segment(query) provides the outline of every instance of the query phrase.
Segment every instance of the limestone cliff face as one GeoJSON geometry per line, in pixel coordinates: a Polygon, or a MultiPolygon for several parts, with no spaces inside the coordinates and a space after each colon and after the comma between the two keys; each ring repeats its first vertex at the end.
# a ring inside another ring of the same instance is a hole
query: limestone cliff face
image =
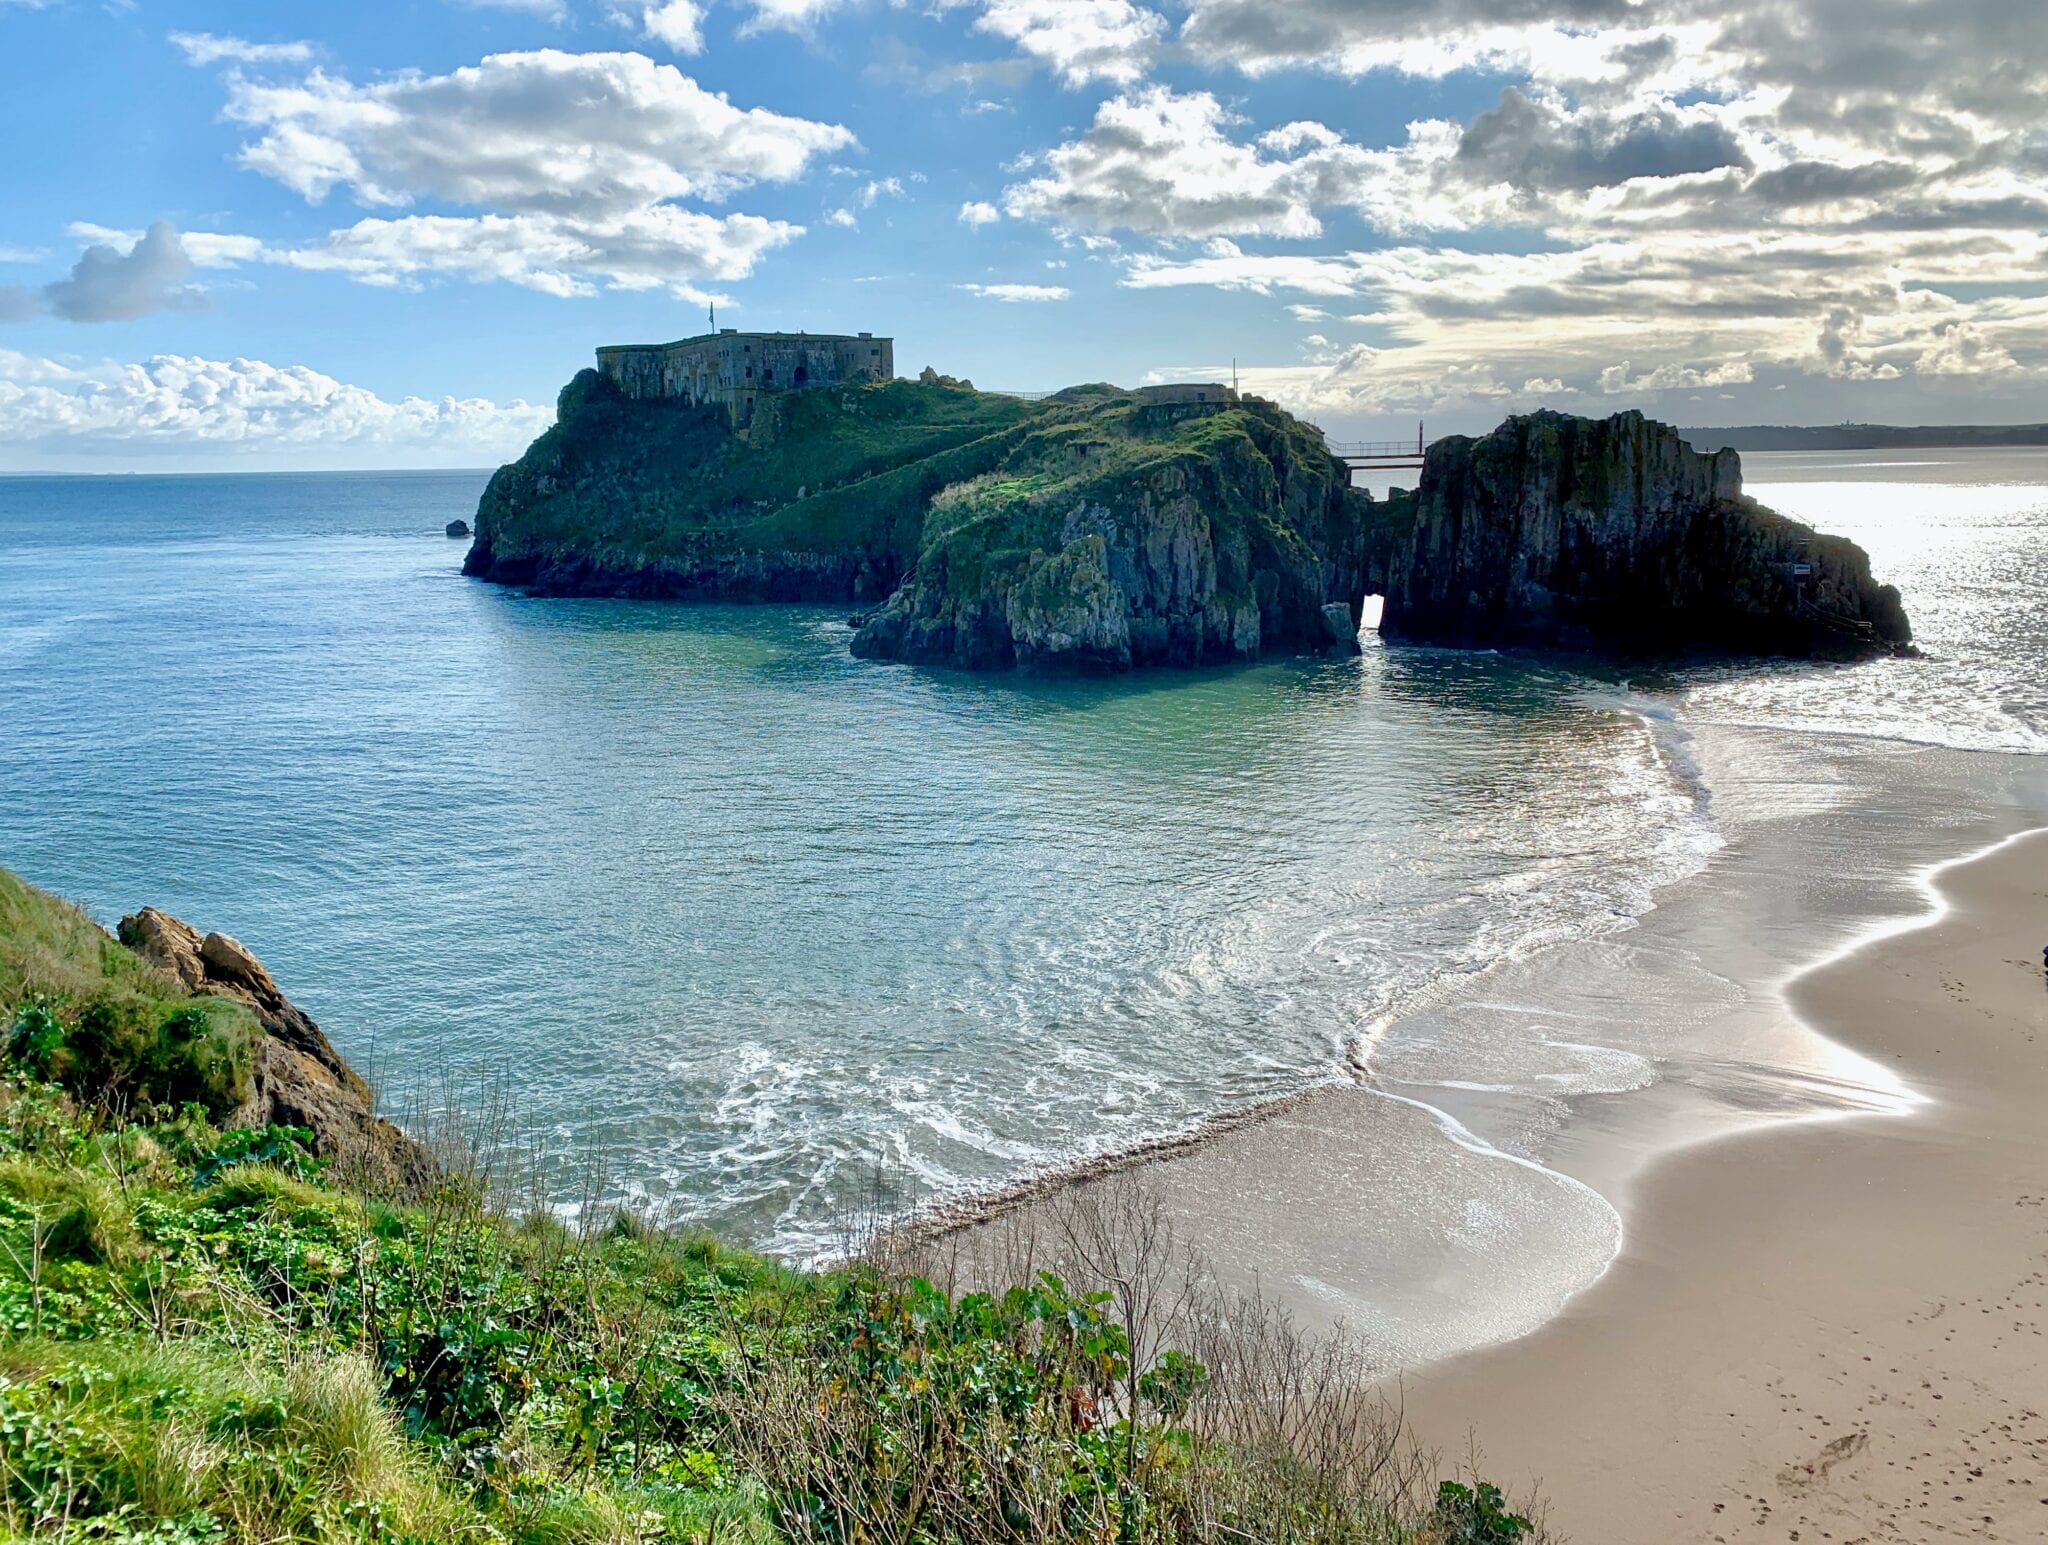
{"type": "Polygon", "coordinates": [[[1657,651],[1703,648],[1742,653],[1841,656],[1905,649],[1912,635],[1897,591],[1872,579],[1867,555],[1852,542],[1819,534],[1744,497],[1737,453],[1698,454],[1671,428],[1631,411],[1598,421],[1546,412],[1512,418],[1484,438],[1451,437],[1430,447],[1418,491],[1380,508],[1368,541],[1367,586],[1385,597],[1382,631],[1389,637],[1467,644],[1519,643],[1657,651]]]}
{"type": "Polygon", "coordinates": [[[855,655],[977,669],[1122,669],[1151,664],[1188,665],[1254,658],[1267,651],[1313,651],[1332,643],[1327,607],[1341,604],[1353,621],[1342,641],[1352,645],[1362,584],[1366,509],[1314,432],[1269,403],[1193,408],[1138,406],[1127,396],[1026,439],[992,473],[939,494],[927,518],[924,545],[903,585],[861,627],[852,645],[855,655]]]}
{"type": "Polygon", "coordinates": [[[311,1129],[316,1152],[350,1179],[383,1190],[414,1192],[431,1183],[438,1169],[426,1147],[374,1112],[370,1087],[350,1068],[315,1022],[285,996],[257,958],[232,938],[215,932],[203,935],[182,920],[148,906],[120,920],[119,942],[173,977],[190,993],[237,999],[249,1007],[265,1034],[257,1046],[251,1097],[230,1117],[230,1126],[260,1127],[271,1123],[311,1129]]]}

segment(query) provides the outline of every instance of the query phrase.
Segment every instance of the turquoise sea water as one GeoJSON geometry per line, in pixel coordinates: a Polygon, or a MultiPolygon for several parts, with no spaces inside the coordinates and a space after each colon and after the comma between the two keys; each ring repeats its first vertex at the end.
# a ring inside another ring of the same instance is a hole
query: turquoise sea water
{"type": "MultiPolygon", "coordinates": [[[[401,1108],[444,1070],[500,1069],[558,1155],[600,1157],[617,1184],[668,1211],[798,1255],[823,1247],[880,1176],[905,1201],[1120,1147],[1349,1072],[1399,1030],[1403,1008],[1467,974],[1557,942],[1623,929],[1719,844],[1714,798],[1686,750],[1690,724],[1832,731],[2000,751],[2048,750],[2048,454],[1923,452],[1912,458],[1750,457],[1752,489],[1801,517],[1857,537],[1905,591],[1930,658],[1838,670],[1792,667],[1634,679],[1576,662],[1398,647],[1221,672],[1067,683],[954,676],[852,661],[842,617],[824,610],[532,599],[464,580],[443,523],[472,511],[484,474],[0,479],[0,862],[112,919],[147,902],[242,938],[401,1108]]],[[[1613,1075],[1589,1050],[1587,1088],[1613,1075]]],[[[1575,1070],[1531,1073],[1569,1090],[1575,1070]]]]}

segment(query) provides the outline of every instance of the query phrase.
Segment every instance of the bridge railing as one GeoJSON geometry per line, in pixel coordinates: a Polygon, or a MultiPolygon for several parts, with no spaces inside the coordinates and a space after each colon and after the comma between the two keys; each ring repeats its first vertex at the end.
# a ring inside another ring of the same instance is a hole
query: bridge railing
{"type": "Polygon", "coordinates": [[[1374,441],[1370,442],[1328,442],[1330,452],[1340,457],[1373,458],[1400,458],[1421,459],[1424,449],[1414,441],[1374,441]]]}

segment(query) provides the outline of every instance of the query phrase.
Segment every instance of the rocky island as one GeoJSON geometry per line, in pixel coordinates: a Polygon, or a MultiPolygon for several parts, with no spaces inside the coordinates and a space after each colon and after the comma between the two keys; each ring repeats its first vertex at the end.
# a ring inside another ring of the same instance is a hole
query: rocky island
{"type": "Polygon", "coordinates": [[[541,593],[835,602],[863,607],[850,647],[860,657],[978,669],[1103,669],[1215,663],[1354,645],[1368,597],[1381,596],[1386,636],[1437,643],[1846,656],[1905,648],[1911,632],[1896,590],[1875,582],[1862,549],[1779,516],[1743,496],[1737,456],[1697,454],[1672,428],[1631,412],[1598,421],[1545,412],[1511,419],[1485,438],[1450,437],[1429,448],[1418,490],[1377,501],[1357,488],[1319,430],[1274,404],[1216,385],[1074,387],[1037,400],[977,390],[928,370],[918,382],[885,378],[889,340],[724,333],[670,345],[606,350],[561,393],[556,424],[493,478],[480,503],[465,573],[541,593]]]}
{"type": "Polygon", "coordinates": [[[1385,598],[1381,630],[1390,637],[1469,645],[1531,644],[1651,652],[1703,649],[1739,654],[1842,657],[1903,650],[1912,634],[1897,589],[1874,581],[1867,555],[1852,541],[1820,534],[1743,496],[1739,456],[1730,449],[1703,456],[1668,426],[1628,411],[1600,421],[1541,411],[1511,418],[1484,438],[1448,437],[1429,447],[1419,489],[1374,508],[1367,516],[1367,585],[1385,598]]]}

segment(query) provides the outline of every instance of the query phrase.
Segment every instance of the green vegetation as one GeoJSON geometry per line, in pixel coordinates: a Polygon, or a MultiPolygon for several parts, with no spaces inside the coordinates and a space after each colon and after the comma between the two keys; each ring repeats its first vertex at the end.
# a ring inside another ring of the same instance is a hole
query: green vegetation
{"type": "Polygon", "coordinates": [[[170,1097],[213,1076],[204,1038],[169,1039],[151,1074],[110,1097],[87,1078],[78,1042],[93,1004],[113,1001],[187,1014],[176,990],[65,905],[0,874],[0,1020],[16,1028],[0,1080],[0,1537],[82,1541],[697,1542],[1302,1541],[1509,1545],[1536,1537],[1490,1487],[1443,1482],[1368,1394],[1344,1342],[1307,1342],[1265,1310],[1208,1290],[1144,1209],[1110,1195],[1069,1220],[1067,1274],[1027,1269],[1001,1293],[944,1291],[896,1258],[808,1274],[593,1207],[573,1230],[542,1208],[509,1208],[498,1133],[449,1146],[433,1192],[402,1203],[333,1186],[299,1130],[221,1131],[204,1104],[170,1097]]]}
{"type": "Polygon", "coordinates": [[[101,1102],[197,1103],[215,1118],[228,1114],[248,1096],[252,1053],[262,1032],[246,1007],[227,999],[190,996],[107,936],[75,909],[60,906],[0,869],[0,1005],[20,1006],[8,1019],[7,1054],[12,1065],[27,1075],[84,1090],[101,1102]]]}
{"type": "Polygon", "coordinates": [[[1140,524],[1139,504],[1193,493],[1211,528],[1221,567],[1217,586],[1226,594],[1249,594],[1255,570],[1313,561],[1299,518],[1323,516],[1330,490],[1343,480],[1315,430],[1266,403],[1250,402],[1221,411],[1140,406],[1128,396],[1052,406],[1045,419],[1018,438],[989,474],[950,486],[934,501],[925,526],[921,561],[943,555],[950,574],[1006,560],[1021,565],[1034,553],[1057,553],[1066,543],[1063,525],[1076,508],[1101,510],[1115,523],[1140,524]]]}
{"type": "Polygon", "coordinates": [[[735,434],[722,409],[626,399],[596,371],[584,371],[562,391],[557,424],[493,479],[480,504],[471,571],[534,578],[553,569],[614,576],[680,575],[750,552],[797,553],[908,562],[922,505],[944,484],[990,465],[1002,452],[1007,431],[1038,416],[1042,405],[1011,397],[908,381],[761,395],[754,425],[735,434]]]}

